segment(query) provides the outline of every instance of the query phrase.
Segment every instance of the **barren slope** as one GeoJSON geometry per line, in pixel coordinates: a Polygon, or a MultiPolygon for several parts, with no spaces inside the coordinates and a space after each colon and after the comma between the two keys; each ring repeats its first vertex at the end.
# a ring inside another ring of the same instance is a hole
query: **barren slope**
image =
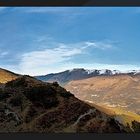
{"type": "Polygon", "coordinates": [[[119,107],[132,112],[139,113],[140,111],[140,79],[139,75],[132,76],[128,75],[118,75],[114,76],[103,76],[90,78],[82,80],[78,80],[69,82],[65,87],[68,91],[72,92],[74,95],[82,100],[101,105],[105,105],[109,107],[115,108],[119,108],[119,107]]]}
{"type": "Polygon", "coordinates": [[[0,83],[5,83],[12,80],[16,79],[18,76],[18,74],[16,74],[7,70],[0,68],[0,83]]]}

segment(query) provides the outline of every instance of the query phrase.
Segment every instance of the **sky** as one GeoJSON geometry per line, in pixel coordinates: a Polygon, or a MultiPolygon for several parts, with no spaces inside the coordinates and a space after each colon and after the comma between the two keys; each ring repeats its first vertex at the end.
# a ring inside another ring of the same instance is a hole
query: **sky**
{"type": "Polygon", "coordinates": [[[140,7],[0,7],[0,67],[10,70],[14,72],[22,74],[35,75],[40,75],[59,72],[69,69],[77,68],[96,69],[114,69],[123,71],[136,69],[136,70],[140,69],[140,7]]]}

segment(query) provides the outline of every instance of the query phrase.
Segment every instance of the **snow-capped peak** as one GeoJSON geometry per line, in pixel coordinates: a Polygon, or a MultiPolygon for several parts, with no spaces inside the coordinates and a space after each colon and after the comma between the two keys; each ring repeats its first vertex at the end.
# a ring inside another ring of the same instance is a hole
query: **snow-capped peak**
{"type": "Polygon", "coordinates": [[[106,74],[107,70],[108,69],[101,69],[103,70],[99,70],[99,74],[101,75],[106,74]]]}
{"type": "Polygon", "coordinates": [[[115,74],[120,74],[122,72],[118,70],[113,70],[112,72],[113,76],[115,74]]]}
{"type": "Polygon", "coordinates": [[[140,70],[129,70],[124,72],[125,73],[133,73],[134,75],[140,73],[140,70]]]}
{"type": "Polygon", "coordinates": [[[87,69],[85,71],[89,74],[90,74],[96,71],[95,69],[91,70],[87,69]]]}
{"type": "Polygon", "coordinates": [[[83,73],[84,72],[88,74],[103,75],[112,75],[123,74],[127,74],[132,73],[133,75],[138,74],[140,73],[140,70],[134,70],[122,71],[116,70],[102,69],[101,70],[95,69],[89,69],[79,68],[76,68],[68,70],[69,72],[80,71],[80,69],[83,73]]]}

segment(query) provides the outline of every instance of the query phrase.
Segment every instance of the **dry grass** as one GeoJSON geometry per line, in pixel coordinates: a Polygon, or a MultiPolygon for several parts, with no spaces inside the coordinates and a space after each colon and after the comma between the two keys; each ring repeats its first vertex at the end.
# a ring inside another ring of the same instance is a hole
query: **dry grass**
{"type": "Polygon", "coordinates": [[[140,107],[139,109],[140,103],[140,76],[132,76],[134,77],[127,75],[117,75],[115,76],[100,76],[86,79],[73,81],[70,82],[66,85],[65,86],[66,89],[72,93],[78,98],[84,101],[88,100],[97,104],[99,103],[102,104],[108,104],[108,106],[121,107],[126,110],[133,111],[136,113],[140,113],[140,107]]]}
{"type": "Polygon", "coordinates": [[[19,76],[18,75],[3,69],[0,69],[0,83],[7,83],[7,82],[15,79],[19,76]]]}
{"type": "Polygon", "coordinates": [[[117,120],[124,125],[127,126],[128,123],[129,125],[132,129],[132,121],[134,121],[134,120],[138,122],[140,122],[140,115],[137,114],[133,112],[127,111],[123,109],[118,107],[119,108],[112,108],[102,104],[103,105],[98,105],[90,103],[87,104],[91,104],[89,105],[93,106],[102,112],[104,112],[104,113],[109,115],[110,116],[111,116],[117,120]]]}

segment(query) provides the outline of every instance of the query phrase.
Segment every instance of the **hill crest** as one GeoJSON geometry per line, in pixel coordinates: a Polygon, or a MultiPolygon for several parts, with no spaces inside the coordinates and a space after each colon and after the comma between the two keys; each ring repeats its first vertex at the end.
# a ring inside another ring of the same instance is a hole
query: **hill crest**
{"type": "Polygon", "coordinates": [[[14,73],[8,70],[0,68],[0,83],[5,83],[12,80],[16,79],[19,75],[19,74],[14,73]]]}

